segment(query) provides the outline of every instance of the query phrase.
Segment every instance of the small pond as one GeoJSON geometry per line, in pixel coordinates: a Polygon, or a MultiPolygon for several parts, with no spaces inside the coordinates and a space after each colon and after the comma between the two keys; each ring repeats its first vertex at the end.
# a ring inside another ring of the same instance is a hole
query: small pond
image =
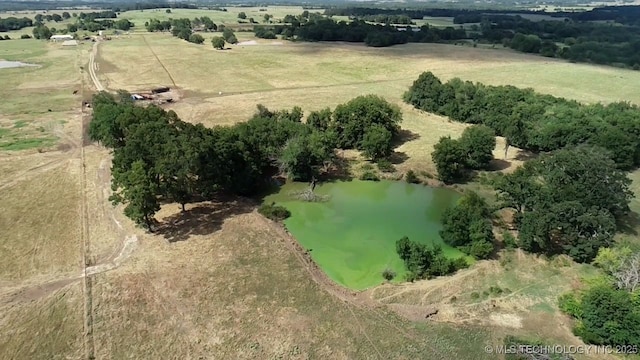
{"type": "Polygon", "coordinates": [[[331,279],[347,287],[359,290],[380,284],[383,280],[382,273],[387,267],[397,273],[396,281],[402,281],[406,272],[404,264],[395,251],[395,241],[406,235],[412,240],[424,243],[441,245],[446,255],[452,257],[464,256],[461,252],[444,244],[438,233],[441,228],[440,220],[444,210],[455,203],[460,195],[450,189],[429,187],[401,182],[386,181],[374,182],[353,180],[349,182],[326,183],[315,188],[315,193],[328,196],[325,202],[308,202],[297,200],[293,193],[308,188],[308,184],[292,183],[282,186],[278,193],[265,197],[265,203],[275,202],[286,207],[293,215],[284,222],[286,227],[305,249],[310,249],[312,257],[331,279]]]}

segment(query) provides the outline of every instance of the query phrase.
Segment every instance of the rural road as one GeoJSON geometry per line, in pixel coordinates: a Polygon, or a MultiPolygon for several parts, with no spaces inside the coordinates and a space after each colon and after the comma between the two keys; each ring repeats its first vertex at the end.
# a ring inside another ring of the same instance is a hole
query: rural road
{"type": "Polygon", "coordinates": [[[97,63],[94,61],[97,56],[98,52],[98,47],[99,43],[98,41],[94,43],[89,59],[89,73],[95,87],[97,91],[103,91],[106,89],[102,85],[96,74],[97,68],[97,63]]]}

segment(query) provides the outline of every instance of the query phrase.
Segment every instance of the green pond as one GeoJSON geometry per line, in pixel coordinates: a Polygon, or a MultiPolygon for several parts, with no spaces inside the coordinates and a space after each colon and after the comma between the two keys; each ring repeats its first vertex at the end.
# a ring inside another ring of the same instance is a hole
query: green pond
{"type": "Polygon", "coordinates": [[[402,281],[406,272],[404,264],[395,251],[395,242],[404,236],[420,243],[441,245],[446,255],[452,257],[464,256],[461,252],[444,244],[438,233],[441,228],[440,219],[444,210],[455,203],[460,196],[452,190],[398,182],[386,181],[374,182],[353,180],[349,182],[326,183],[316,187],[315,193],[328,196],[325,202],[308,202],[297,200],[294,193],[308,188],[308,184],[290,183],[281,187],[278,193],[266,197],[264,201],[268,203],[274,202],[286,207],[292,214],[285,222],[286,227],[305,249],[309,249],[312,257],[331,279],[349,288],[359,290],[380,284],[383,280],[382,273],[387,267],[397,274],[395,281],[402,281]]]}

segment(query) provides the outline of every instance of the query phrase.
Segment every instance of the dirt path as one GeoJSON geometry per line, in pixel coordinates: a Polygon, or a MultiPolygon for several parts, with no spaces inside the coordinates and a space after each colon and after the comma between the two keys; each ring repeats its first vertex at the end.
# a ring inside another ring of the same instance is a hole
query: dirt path
{"type": "Polygon", "coordinates": [[[94,85],[97,91],[103,91],[106,89],[102,85],[98,77],[96,72],[98,71],[98,66],[95,60],[98,54],[99,41],[96,41],[93,46],[92,51],[89,58],[89,74],[94,85]]]}

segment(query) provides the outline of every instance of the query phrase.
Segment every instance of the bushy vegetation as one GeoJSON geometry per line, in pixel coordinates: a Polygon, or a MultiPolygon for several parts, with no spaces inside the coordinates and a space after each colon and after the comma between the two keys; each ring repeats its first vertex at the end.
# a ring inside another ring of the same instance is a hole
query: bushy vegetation
{"type": "Polygon", "coordinates": [[[602,345],[628,346],[629,352],[633,349],[637,350],[640,345],[640,304],[638,300],[640,285],[640,253],[635,253],[627,247],[601,248],[593,263],[602,269],[604,273],[602,277],[591,282],[587,288],[577,293],[569,293],[561,295],[558,300],[559,308],[577,321],[573,331],[587,343],[602,345]]]}
{"type": "Polygon", "coordinates": [[[576,148],[564,149],[542,155],[537,159],[529,161],[512,173],[498,177],[493,183],[502,206],[516,210],[516,225],[519,231],[519,245],[529,251],[548,254],[567,254],[577,261],[582,262],[593,260],[600,248],[611,245],[616,231],[616,220],[625,216],[629,210],[628,204],[632,196],[629,186],[630,182],[626,174],[619,170],[606,152],[601,149],[582,145],[576,148]]]}
{"type": "Polygon", "coordinates": [[[493,158],[492,152],[496,144],[495,135],[493,130],[483,125],[476,125],[465,129],[460,139],[456,140],[446,137],[442,137],[434,147],[432,154],[432,158],[436,166],[440,180],[446,183],[451,183],[464,177],[467,169],[485,169],[493,158]]]}
{"type": "Polygon", "coordinates": [[[416,184],[421,182],[413,170],[408,170],[405,174],[405,181],[408,183],[416,184]]]}
{"type": "Polygon", "coordinates": [[[258,212],[264,216],[272,220],[277,221],[281,221],[291,216],[291,212],[282,206],[272,203],[270,204],[264,204],[259,207],[258,212]]]}
{"type": "Polygon", "coordinates": [[[445,210],[442,217],[442,228],[440,235],[445,243],[455,247],[468,254],[480,259],[484,259],[490,256],[494,249],[494,238],[491,221],[492,215],[486,201],[479,196],[474,192],[467,192],[458,202],[455,206],[445,210]]]}
{"type": "MultiPolygon", "coordinates": [[[[309,181],[329,169],[334,160],[338,133],[345,144],[356,144],[361,133],[365,133],[371,126],[392,120],[388,118],[389,104],[381,98],[360,97],[340,106],[344,111],[353,110],[362,118],[350,116],[341,123],[339,115],[323,129],[301,122],[303,114],[299,106],[290,110],[272,111],[259,104],[256,114],[248,121],[229,127],[206,128],[181,121],[173,111],[166,111],[156,106],[136,106],[125,91],[114,95],[102,92],[93,98],[93,118],[89,127],[90,138],[113,150],[112,186],[114,190],[112,202],[125,204],[125,214],[138,223],[150,228],[161,201],[175,201],[183,205],[196,199],[208,199],[220,192],[244,195],[255,194],[268,184],[268,178],[279,170],[296,180],[309,181]],[[361,99],[366,99],[367,112],[362,109],[361,99]],[[358,124],[357,132],[350,128],[354,124],[358,124]]],[[[391,111],[399,119],[401,114],[391,111]]]]}
{"type": "Polygon", "coordinates": [[[408,271],[407,280],[411,281],[450,274],[460,269],[468,266],[464,258],[452,259],[447,258],[444,254],[441,247],[436,246],[432,247],[411,240],[406,236],[396,241],[396,250],[401,259],[403,260],[408,271]]]}
{"type": "MultiPolygon", "coordinates": [[[[607,149],[620,169],[630,169],[640,164],[640,109],[635,105],[621,103],[584,105],[577,102],[551,96],[538,94],[530,89],[520,89],[510,86],[491,86],[454,79],[443,84],[433,73],[424,72],[413,84],[403,97],[405,101],[419,109],[447,116],[456,121],[474,124],[482,124],[494,130],[495,134],[506,137],[507,145],[512,145],[535,152],[550,151],[586,143],[607,149]]],[[[443,145],[454,149],[451,143],[443,145]]]]}

